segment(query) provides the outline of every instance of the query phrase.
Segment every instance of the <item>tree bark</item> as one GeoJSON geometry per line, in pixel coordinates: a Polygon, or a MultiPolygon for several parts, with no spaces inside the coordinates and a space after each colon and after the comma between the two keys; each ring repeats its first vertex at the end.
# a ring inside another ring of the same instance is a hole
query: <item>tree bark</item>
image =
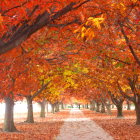
{"type": "Polygon", "coordinates": [[[91,100],[90,103],[90,110],[93,110],[93,105],[91,100]]]}
{"type": "Polygon", "coordinates": [[[120,22],[119,24],[121,28],[121,32],[124,38],[126,43],[129,48],[130,51],[138,65],[140,66],[140,61],[139,57],[134,50],[134,48],[131,44],[129,38],[125,32],[125,31],[122,24],[120,22]]]}
{"type": "Polygon", "coordinates": [[[117,109],[117,117],[123,117],[123,113],[122,110],[123,112],[122,108],[122,104],[118,104],[120,105],[116,105],[117,109]]]}
{"type": "Polygon", "coordinates": [[[100,112],[100,103],[97,102],[96,105],[96,112],[100,112]]]}
{"type": "Polygon", "coordinates": [[[68,108],[67,107],[67,104],[62,104],[64,105],[64,109],[68,108]]]}
{"type": "Polygon", "coordinates": [[[112,109],[114,109],[114,104],[112,104],[112,109]]]}
{"type": "Polygon", "coordinates": [[[90,102],[90,110],[93,110],[94,112],[95,108],[95,101],[94,100],[90,102]]]}
{"type": "Polygon", "coordinates": [[[59,112],[60,111],[59,108],[59,103],[56,103],[55,106],[55,112],[59,112]]]}
{"type": "Polygon", "coordinates": [[[80,104],[78,105],[79,107],[80,110],[80,104]]]}
{"type": "Polygon", "coordinates": [[[71,104],[71,108],[73,108],[73,104],[71,104]]]}
{"type": "Polygon", "coordinates": [[[136,118],[136,125],[140,125],[140,95],[136,95],[134,100],[130,100],[134,103],[135,106],[136,118]]]}
{"type": "Polygon", "coordinates": [[[116,106],[117,110],[117,117],[123,117],[123,112],[122,111],[123,107],[124,97],[123,99],[120,95],[120,97],[116,97],[112,94],[110,92],[111,99],[115,106],[116,106]]]}
{"type": "Polygon", "coordinates": [[[140,125],[140,103],[135,103],[135,107],[136,115],[136,125],[140,125]]]}
{"type": "MultiPolygon", "coordinates": [[[[90,1],[91,0],[86,0],[82,2],[72,2],[67,5],[58,11],[54,14],[50,14],[50,13],[46,11],[41,14],[39,14],[36,18],[33,23],[29,24],[27,20],[21,21],[25,24],[23,24],[12,33],[13,34],[9,36],[6,42],[5,42],[2,40],[5,35],[5,34],[0,38],[3,42],[1,46],[0,47],[0,54],[1,54],[5,53],[14,48],[18,46],[23,42],[28,39],[31,35],[40,29],[50,24],[54,21],[57,20],[71,11],[72,11],[79,8],[80,7],[84,4],[90,1]]],[[[76,22],[71,22],[74,23],[76,22]]],[[[16,26],[19,24],[15,25],[16,26]]],[[[4,40],[6,40],[5,38],[4,40]]],[[[30,23],[30,20],[29,21],[30,23]]]]}
{"type": "Polygon", "coordinates": [[[48,100],[46,103],[46,111],[48,115],[48,100]]]}
{"type": "Polygon", "coordinates": [[[86,105],[85,103],[85,108],[88,109],[89,109],[88,102],[86,105]]]}
{"type": "Polygon", "coordinates": [[[140,96],[138,92],[136,92],[137,90],[136,91],[137,87],[136,89],[136,84],[138,80],[138,75],[133,75],[133,79],[129,78],[128,79],[129,85],[133,94],[133,96],[130,96],[126,94],[125,93],[119,83],[118,81],[117,85],[118,83],[118,87],[122,96],[126,98],[128,100],[133,102],[135,106],[136,116],[136,125],[140,125],[140,96]]]}
{"type": "Polygon", "coordinates": [[[111,112],[111,105],[110,100],[106,101],[105,98],[102,97],[101,100],[104,105],[106,109],[107,114],[109,115],[113,114],[111,112]]]}
{"type": "Polygon", "coordinates": [[[103,103],[101,105],[101,113],[105,113],[105,107],[103,103]]]}
{"type": "Polygon", "coordinates": [[[17,130],[14,124],[14,118],[13,120],[14,116],[14,112],[13,114],[14,106],[14,102],[12,98],[10,97],[6,97],[4,98],[6,107],[5,108],[5,115],[4,122],[3,131],[10,132],[16,132],[17,130]]]}
{"type": "Polygon", "coordinates": [[[122,113],[123,106],[124,98],[120,96],[117,97],[113,96],[115,95],[110,92],[109,94],[111,98],[112,101],[117,108],[117,117],[123,117],[123,111],[122,113]]]}
{"type": "Polygon", "coordinates": [[[51,104],[52,108],[52,111],[50,111],[54,114],[55,113],[55,109],[54,104],[51,104]]]}
{"type": "Polygon", "coordinates": [[[46,101],[44,99],[41,103],[40,101],[41,112],[40,110],[40,117],[45,118],[45,109],[46,101]]]}
{"type": "MultiPolygon", "coordinates": [[[[110,91],[108,92],[110,96],[112,101],[117,108],[117,117],[123,117],[123,111],[122,113],[123,109],[123,103],[125,98],[122,96],[114,96],[114,93],[113,95],[110,91]]],[[[120,92],[121,95],[122,90],[121,92],[119,85],[118,88],[120,92]]]]}
{"type": "Polygon", "coordinates": [[[105,106],[107,110],[106,110],[108,115],[111,115],[112,114],[111,110],[111,106],[110,102],[108,103],[104,103],[105,106]]]}
{"type": "Polygon", "coordinates": [[[131,105],[129,101],[127,101],[127,110],[131,110],[131,105]]]}
{"type": "Polygon", "coordinates": [[[57,109],[59,113],[60,110],[60,104],[58,102],[57,109]]]}
{"type": "Polygon", "coordinates": [[[84,108],[87,109],[86,104],[84,104],[84,108]]]}
{"type": "Polygon", "coordinates": [[[30,123],[34,123],[33,110],[32,97],[33,96],[28,96],[26,97],[27,103],[28,112],[27,115],[27,120],[24,122],[30,123]]]}
{"type": "Polygon", "coordinates": [[[61,108],[63,111],[64,107],[64,104],[62,102],[61,104],[61,108]]]}

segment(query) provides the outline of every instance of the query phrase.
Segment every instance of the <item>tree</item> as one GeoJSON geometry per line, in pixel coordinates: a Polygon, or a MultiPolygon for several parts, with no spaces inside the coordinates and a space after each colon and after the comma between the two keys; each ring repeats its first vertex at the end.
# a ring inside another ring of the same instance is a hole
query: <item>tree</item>
{"type": "MultiPolygon", "coordinates": [[[[54,22],[58,20],[63,21],[62,19],[65,15],[70,16],[69,12],[74,11],[75,11],[84,4],[90,1],[91,0],[80,1],[78,0],[69,2],[65,0],[57,2],[53,1],[52,2],[48,1],[40,0],[42,1],[29,1],[23,0],[19,1],[17,0],[13,2],[15,3],[11,3],[10,0],[3,0],[5,1],[1,1],[1,10],[0,21],[1,25],[0,32],[2,33],[0,37],[0,54],[4,53],[18,46],[23,42],[26,40],[34,33],[45,26],[55,26],[54,22]]],[[[74,23],[76,22],[76,18],[71,21],[65,22],[61,24],[56,23],[56,26],[61,26],[69,24],[74,23]]]]}
{"type": "Polygon", "coordinates": [[[117,96],[116,96],[109,91],[109,95],[111,96],[112,101],[117,108],[117,117],[123,117],[123,113],[122,112],[124,99],[121,95],[117,96]]]}

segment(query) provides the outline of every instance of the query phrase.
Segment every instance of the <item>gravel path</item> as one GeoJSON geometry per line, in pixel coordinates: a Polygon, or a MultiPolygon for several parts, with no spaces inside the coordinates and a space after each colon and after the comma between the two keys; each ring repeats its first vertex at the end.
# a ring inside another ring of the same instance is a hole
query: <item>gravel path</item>
{"type": "Polygon", "coordinates": [[[85,117],[81,110],[76,109],[72,109],[70,112],[70,117],[65,120],[64,124],[61,129],[60,132],[60,133],[56,138],[56,140],[113,140],[113,138],[106,132],[93,121],[88,118],[85,117]]]}

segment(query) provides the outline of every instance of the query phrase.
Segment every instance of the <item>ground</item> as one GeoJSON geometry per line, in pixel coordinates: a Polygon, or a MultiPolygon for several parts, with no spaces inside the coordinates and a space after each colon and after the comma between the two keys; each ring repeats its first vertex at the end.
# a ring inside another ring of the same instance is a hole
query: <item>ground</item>
{"type": "Polygon", "coordinates": [[[76,109],[72,109],[70,112],[70,116],[66,119],[63,126],[60,131],[60,133],[56,138],[56,140],[113,140],[113,138],[108,134],[100,127],[93,121],[89,118],[88,118],[83,114],[81,110],[76,109]]]}
{"type": "MultiPolygon", "coordinates": [[[[16,126],[19,131],[18,133],[5,133],[1,131],[0,134],[0,140],[109,140],[113,139],[118,140],[140,140],[140,126],[136,126],[135,123],[135,116],[134,111],[124,111],[125,118],[119,118],[121,119],[116,118],[116,110],[115,112],[114,110],[112,115],[103,114],[94,112],[89,110],[80,110],[76,109],[72,110],[68,109],[62,111],[55,114],[53,114],[49,113],[47,117],[43,118],[35,117],[35,121],[36,121],[34,124],[22,123],[25,118],[21,118],[21,120],[15,120],[16,122],[16,126]],[[21,121],[20,123],[18,122],[21,121]]],[[[0,127],[2,127],[1,123],[0,127]]]]}
{"type": "Polygon", "coordinates": [[[123,111],[124,113],[124,117],[122,118],[117,118],[116,115],[116,110],[114,111],[112,111],[112,115],[103,114],[99,113],[96,113],[92,111],[86,111],[85,109],[84,114],[85,116],[91,118],[93,120],[107,132],[111,135],[112,135],[115,140],[140,140],[140,126],[136,125],[135,126],[136,120],[135,113],[134,109],[133,111],[126,111],[128,110],[123,111]]]}

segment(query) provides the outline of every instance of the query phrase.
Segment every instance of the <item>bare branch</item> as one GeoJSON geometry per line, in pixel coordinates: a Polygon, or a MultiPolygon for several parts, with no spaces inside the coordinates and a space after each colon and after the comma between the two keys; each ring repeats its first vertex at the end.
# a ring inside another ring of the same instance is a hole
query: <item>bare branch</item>
{"type": "Polygon", "coordinates": [[[4,15],[14,9],[19,8],[23,6],[29,2],[31,1],[29,0],[28,0],[23,3],[19,5],[13,7],[3,12],[2,11],[2,16],[6,16],[4,15]]]}
{"type": "Polygon", "coordinates": [[[118,61],[125,64],[130,65],[131,65],[131,63],[123,61],[117,58],[110,57],[106,55],[105,54],[106,57],[116,61],[118,61]]]}

